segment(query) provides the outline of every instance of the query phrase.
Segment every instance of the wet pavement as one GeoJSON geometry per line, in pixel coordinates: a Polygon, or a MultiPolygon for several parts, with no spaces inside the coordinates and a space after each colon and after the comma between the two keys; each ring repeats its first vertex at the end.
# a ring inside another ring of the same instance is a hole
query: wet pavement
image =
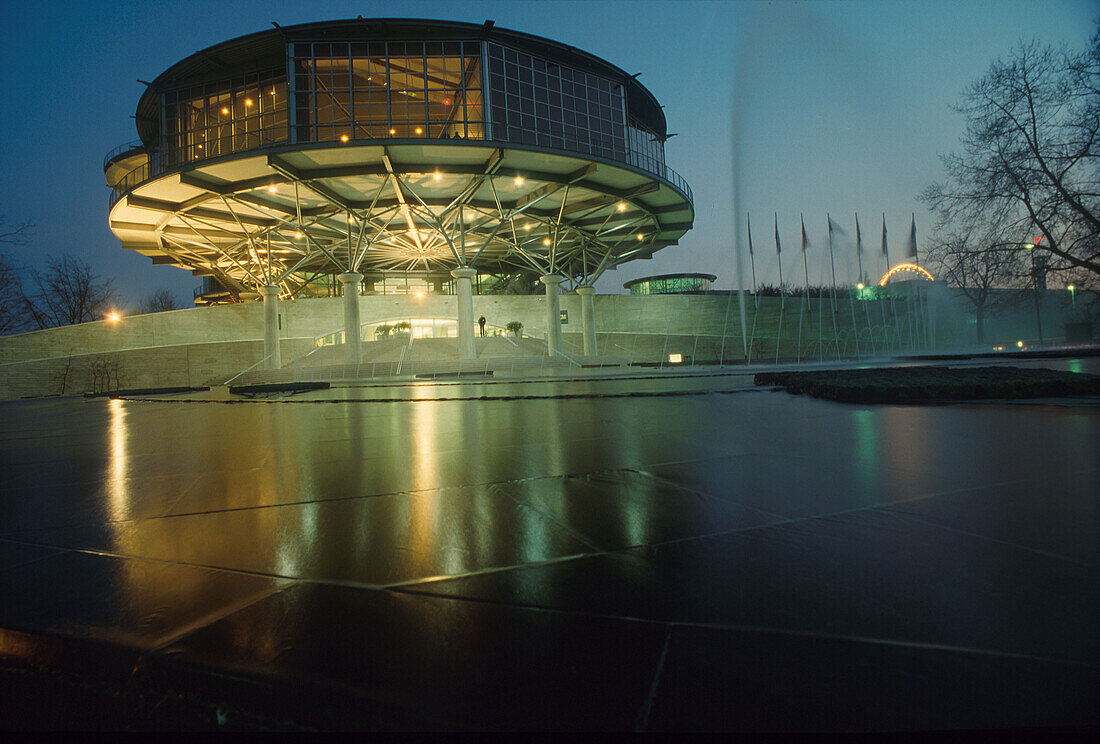
{"type": "Polygon", "coordinates": [[[1100,595],[1097,590],[1100,409],[1086,401],[1040,404],[852,405],[745,388],[747,377],[711,375],[692,379],[413,383],[349,388],[233,404],[189,394],[176,400],[35,400],[0,404],[0,656],[101,678],[112,691],[192,700],[195,727],[242,726],[409,729],[896,730],[1097,726],[1100,721],[1100,595]]]}

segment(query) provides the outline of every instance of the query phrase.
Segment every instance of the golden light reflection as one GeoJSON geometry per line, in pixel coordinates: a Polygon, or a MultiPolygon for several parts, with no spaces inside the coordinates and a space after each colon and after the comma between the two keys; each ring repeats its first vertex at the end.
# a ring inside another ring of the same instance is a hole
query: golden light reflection
{"type": "MultiPolygon", "coordinates": [[[[412,464],[414,475],[414,489],[422,491],[409,496],[410,515],[408,536],[415,556],[412,560],[418,570],[434,572],[432,556],[439,548],[438,544],[437,523],[440,493],[432,488],[437,485],[436,470],[439,466],[439,458],[436,452],[438,432],[438,404],[421,402],[412,404],[408,433],[412,443],[412,464]]],[[[461,564],[456,568],[453,551],[447,551],[445,572],[456,573],[461,570],[461,564]]]]}
{"type": "Polygon", "coordinates": [[[109,512],[111,520],[125,520],[131,516],[131,496],[127,480],[129,468],[128,443],[128,436],[125,405],[123,401],[111,398],[108,402],[108,456],[106,492],[109,503],[109,512]]]}

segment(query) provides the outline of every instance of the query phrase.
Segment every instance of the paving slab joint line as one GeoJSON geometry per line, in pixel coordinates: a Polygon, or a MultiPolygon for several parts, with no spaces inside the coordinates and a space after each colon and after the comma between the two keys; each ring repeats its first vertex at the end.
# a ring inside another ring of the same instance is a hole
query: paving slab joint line
{"type": "Polygon", "coordinates": [[[760,392],[777,392],[783,388],[764,386],[745,386],[729,389],[682,390],[668,391],[640,391],[621,393],[570,393],[539,395],[522,395],[412,398],[344,398],[322,399],[282,398],[252,398],[236,400],[212,399],[135,398],[121,397],[115,399],[135,403],[169,403],[235,405],[258,404],[286,404],[399,403],[478,401],[556,400],[577,399],[600,399],[623,398],[700,396],[716,394],[725,395],[760,392]]]}
{"type": "Polygon", "coordinates": [[[654,701],[656,697],[669,648],[674,625],[668,624],[661,653],[656,666],[650,688],[641,709],[634,729],[635,733],[645,732],[648,728],[649,719],[654,701]]]}
{"type": "Polygon", "coordinates": [[[148,656],[157,654],[172,644],[176,643],[192,634],[244,609],[295,586],[298,582],[294,580],[275,585],[259,593],[243,599],[221,610],[194,621],[188,626],[141,654],[136,666],[142,666],[148,656]]]}
{"type": "Polygon", "coordinates": [[[592,612],[541,605],[537,605],[423,591],[406,587],[388,587],[387,589],[400,593],[450,601],[469,602],[543,613],[662,626],[705,629],[727,631],[749,634],[764,634],[783,637],[791,637],[918,649],[1031,661],[1100,671],[1100,662],[1040,656],[1024,653],[923,641],[913,641],[776,627],[714,622],[672,620],[641,617],[603,612],[592,612]]]}
{"type": "Polygon", "coordinates": [[[873,511],[894,516],[899,516],[930,527],[1005,546],[1034,553],[1047,558],[1063,561],[1086,568],[1096,568],[1096,564],[1082,561],[1057,553],[1053,553],[1028,546],[965,530],[928,520],[907,512],[891,510],[889,507],[873,507],[873,511]]]}

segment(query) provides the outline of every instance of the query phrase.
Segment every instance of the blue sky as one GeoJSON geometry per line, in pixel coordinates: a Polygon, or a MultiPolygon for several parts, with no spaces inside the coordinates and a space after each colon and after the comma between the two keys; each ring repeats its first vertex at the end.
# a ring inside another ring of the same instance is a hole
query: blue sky
{"type": "MultiPolygon", "coordinates": [[[[882,273],[878,247],[882,212],[886,213],[893,257],[900,256],[915,212],[922,251],[930,245],[932,220],[917,197],[924,187],[941,176],[939,155],[956,148],[964,120],[950,110],[964,87],[1023,39],[1085,48],[1100,14],[1098,3],[1070,0],[979,2],[649,2],[641,0],[566,2],[285,2],[270,2],[6,3],[0,13],[0,210],[11,223],[29,219],[38,225],[33,244],[15,253],[16,261],[34,266],[45,254],[71,252],[83,256],[133,303],[162,286],[187,303],[197,281],[182,270],[152,266],[146,258],[122,250],[107,227],[107,190],[102,177],[102,156],[115,145],[137,138],[131,117],[143,85],[180,58],[227,39],[281,25],[337,18],[403,16],[480,22],[490,17],[500,26],[552,38],[596,54],[639,77],[664,105],[669,125],[668,164],[689,180],[696,198],[696,226],[677,246],[609,273],[598,285],[599,292],[619,292],[624,281],[652,273],[703,271],[718,274],[718,287],[733,286],[733,130],[739,131],[739,208],[752,214],[758,282],[777,282],[772,213],[779,212],[785,280],[802,283],[798,213],[804,214],[811,242],[810,281],[818,284],[827,278],[826,212],[852,236],[858,211],[869,251],[867,274],[882,273]]],[[[855,252],[842,236],[834,243],[838,280],[855,281],[855,252]]]]}

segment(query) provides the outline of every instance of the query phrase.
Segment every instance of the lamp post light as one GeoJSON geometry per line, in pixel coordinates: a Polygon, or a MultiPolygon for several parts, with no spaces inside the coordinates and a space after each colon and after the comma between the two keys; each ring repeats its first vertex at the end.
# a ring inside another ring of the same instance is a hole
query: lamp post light
{"type": "Polygon", "coordinates": [[[1071,306],[1073,311],[1075,311],[1075,284],[1067,284],[1066,289],[1071,293],[1071,306]]]}
{"type": "MultiPolygon", "coordinates": [[[[1045,274],[1046,256],[1042,256],[1034,251],[1031,255],[1032,273],[1035,286],[1035,302],[1039,345],[1044,345],[1041,317],[1041,288],[1040,283],[1045,284],[1045,274]]],[[[1030,242],[1023,245],[1026,250],[1033,251],[1042,239],[1041,237],[1036,239],[1033,243],[1030,242]]]]}

